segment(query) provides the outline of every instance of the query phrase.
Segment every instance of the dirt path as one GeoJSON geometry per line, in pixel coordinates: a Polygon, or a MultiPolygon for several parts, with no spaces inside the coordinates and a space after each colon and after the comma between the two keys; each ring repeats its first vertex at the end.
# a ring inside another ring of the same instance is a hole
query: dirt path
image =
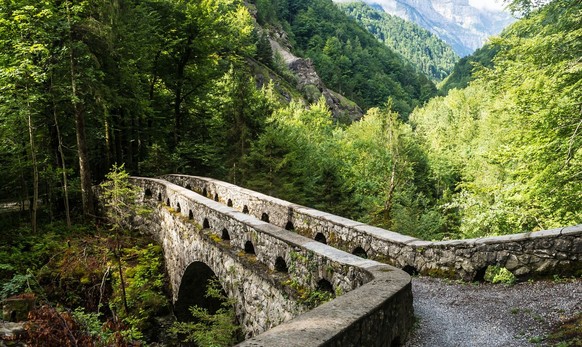
{"type": "Polygon", "coordinates": [[[406,347],[421,346],[441,347],[454,346],[497,347],[543,346],[543,338],[562,321],[582,311],[582,280],[558,283],[554,281],[545,282],[521,283],[511,286],[484,284],[460,284],[444,280],[420,277],[413,279],[413,290],[415,315],[418,321],[417,327],[409,338],[406,347]]]}

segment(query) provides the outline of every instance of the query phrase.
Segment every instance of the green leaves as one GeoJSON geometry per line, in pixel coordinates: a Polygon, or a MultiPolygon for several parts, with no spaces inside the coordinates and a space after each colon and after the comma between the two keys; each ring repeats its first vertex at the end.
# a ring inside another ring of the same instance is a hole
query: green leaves
{"type": "Polygon", "coordinates": [[[438,181],[448,183],[441,188],[456,191],[452,204],[460,209],[462,219],[459,231],[467,237],[503,234],[551,228],[579,223],[581,203],[579,192],[582,187],[579,175],[581,139],[579,133],[581,99],[579,58],[582,54],[580,42],[580,7],[568,1],[554,1],[507,29],[503,35],[491,43],[498,49],[492,66],[480,70],[469,87],[460,91],[451,91],[447,97],[435,99],[411,117],[417,133],[429,155],[434,175],[438,181]]]}
{"type": "Polygon", "coordinates": [[[212,315],[207,309],[197,306],[192,306],[189,309],[193,317],[193,322],[177,322],[172,325],[171,332],[175,335],[180,335],[184,336],[183,342],[195,342],[198,346],[205,347],[226,347],[231,346],[237,342],[237,338],[236,334],[240,328],[236,323],[236,315],[233,307],[234,303],[233,300],[229,300],[223,293],[220,283],[216,280],[210,280],[204,297],[221,300],[221,307],[212,315]]]}
{"type": "Polygon", "coordinates": [[[112,169],[106,176],[106,180],[99,186],[102,190],[102,198],[105,202],[106,212],[112,231],[121,232],[124,228],[126,220],[137,213],[135,202],[139,191],[137,187],[131,184],[129,180],[129,175],[124,169],[124,164],[120,165],[113,165],[112,169]]]}

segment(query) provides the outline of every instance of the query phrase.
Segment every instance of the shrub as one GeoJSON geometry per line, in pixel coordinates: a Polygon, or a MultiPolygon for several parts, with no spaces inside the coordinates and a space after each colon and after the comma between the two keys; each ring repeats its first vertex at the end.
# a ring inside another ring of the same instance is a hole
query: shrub
{"type": "Polygon", "coordinates": [[[516,277],[510,271],[503,267],[495,266],[489,266],[486,271],[484,279],[488,282],[490,282],[494,284],[501,283],[509,285],[513,285],[516,281],[516,277]]]}

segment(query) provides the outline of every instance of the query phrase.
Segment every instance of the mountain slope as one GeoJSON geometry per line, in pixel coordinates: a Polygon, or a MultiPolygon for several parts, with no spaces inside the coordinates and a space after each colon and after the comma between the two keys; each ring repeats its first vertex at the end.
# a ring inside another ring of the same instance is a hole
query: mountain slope
{"type": "Polygon", "coordinates": [[[380,4],[386,12],[418,24],[432,32],[451,45],[457,54],[462,57],[470,54],[483,45],[490,36],[499,34],[503,28],[515,20],[508,13],[488,10],[480,10],[470,5],[468,0],[365,0],[365,2],[380,4]]]}
{"type": "Polygon", "coordinates": [[[337,4],[347,15],[354,19],[382,42],[407,59],[412,65],[435,81],[441,81],[450,74],[456,62],[459,58],[452,48],[432,33],[418,25],[389,14],[380,9],[373,7],[361,2],[337,4]]]}
{"type": "Polygon", "coordinates": [[[491,68],[494,64],[493,59],[500,48],[495,45],[490,43],[477,50],[471,55],[461,58],[454,67],[449,76],[439,84],[439,90],[445,94],[452,89],[464,89],[474,77],[474,72],[483,67],[491,68]]]}
{"type": "Polygon", "coordinates": [[[289,45],[295,56],[302,56],[312,60],[318,73],[325,85],[352,100],[365,109],[384,104],[391,96],[395,110],[405,118],[416,106],[422,104],[436,93],[436,87],[427,77],[417,72],[397,54],[379,42],[369,33],[352,20],[329,0],[268,1],[256,0],[258,22],[265,27],[277,28],[272,31],[285,34],[272,36],[284,46],[289,45]]]}

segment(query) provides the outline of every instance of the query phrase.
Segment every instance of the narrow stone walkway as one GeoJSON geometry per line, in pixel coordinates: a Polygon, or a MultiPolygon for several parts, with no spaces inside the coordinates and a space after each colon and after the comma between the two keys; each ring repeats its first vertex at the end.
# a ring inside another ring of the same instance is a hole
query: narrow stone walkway
{"type": "Polygon", "coordinates": [[[520,283],[512,286],[483,284],[464,284],[432,278],[419,277],[413,279],[414,310],[417,321],[416,327],[405,345],[407,347],[419,346],[442,347],[480,346],[497,347],[544,346],[543,338],[563,321],[582,311],[582,279],[571,281],[544,281],[529,283],[520,283]]]}

